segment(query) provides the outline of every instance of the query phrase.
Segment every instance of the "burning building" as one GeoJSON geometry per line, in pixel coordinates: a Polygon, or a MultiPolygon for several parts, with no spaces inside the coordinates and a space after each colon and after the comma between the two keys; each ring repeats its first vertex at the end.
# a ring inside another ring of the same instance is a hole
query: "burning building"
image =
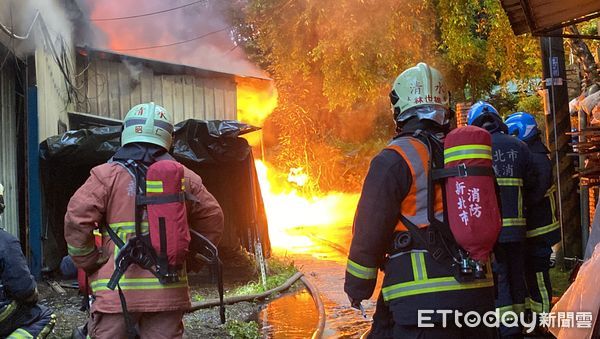
{"type": "MultiPolygon", "coordinates": [[[[0,70],[0,137],[2,141],[0,163],[0,179],[6,188],[7,209],[0,224],[10,232],[19,236],[29,256],[32,272],[39,277],[44,266],[54,269],[61,254],[66,253],[60,231],[62,227],[61,216],[47,206],[58,201],[56,193],[64,189],[41,180],[40,175],[48,172],[47,164],[40,164],[40,142],[73,129],[118,125],[130,107],[145,101],[155,101],[173,112],[177,123],[187,119],[208,120],[235,120],[243,110],[238,103],[238,98],[245,98],[243,102],[252,102],[253,93],[238,92],[238,86],[252,90],[259,88],[272,89],[271,80],[257,72],[236,72],[225,69],[218,70],[182,63],[162,61],[95,48],[77,46],[80,36],[72,37],[72,31],[83,36],[91,27],[74,0],[41,1],[31,0],[25,2],[11,1],[2,4],[0,47],[2,54],[0,70]],[[49,186],[54,188],[53,194],[47,194],[49,186]],[[70,25],[73,20],[76,30],[70,25]]],[[[241,246],[252,247],[249,243],[261,239],[266,252],[269,245],[265,219],[253,165],[250,157],[238,161],[246,167],[229,164],[199,166],[207,178],[207,186],[212,186],[222,201],[230,192],[219,187],[219,183],[229,183],[243,194],[250,193],[244,200],[229,199],[237,206],[224,207],[233,216],[228,224],[235,229],[226,232],[225,245],[230,247],[241,246]],[[237,213],[255,199],[254,210],[237,213]],[[258,223],[260,229],[246,231],[250,223],[258,223]]],[[[69,172],[71,178],[80,178],[80,173],[69,172]]],[[[204,130],[207,139],[214,143],[209,131],[204,130]]]]}

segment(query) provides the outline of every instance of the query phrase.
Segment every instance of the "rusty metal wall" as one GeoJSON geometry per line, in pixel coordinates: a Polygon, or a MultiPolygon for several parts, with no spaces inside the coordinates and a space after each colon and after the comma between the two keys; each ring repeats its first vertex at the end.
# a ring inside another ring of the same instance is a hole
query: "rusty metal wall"
{"type": "Polygon", "coordinates": [[[157,74],[149,67],[135,68],[119,61],[94,58],[85,67],[85,74],[82,78],[82,85],[86,88],[87,100],[78,106],[78,111],[116,119],[123,119],[129,109],[139,103],[153,101],[163,106],[174,114],[176,123],[190,118],[210,120],[237,119],[237,108],[236,85],[233,78],[222,77],[208,78],[185,74],[179,75],[157,74]]]}
{"type": "Polygon", "coordinates": [[[4,186],[4,196],[6,208],[1,217],[0,226],[13,235],[19,237],[18,206],[18,196],[19,190],[17,178],[17,137],[16,133],[17,129],[15,82],[15,75],[13,66],[8,62],[0,72],[0,177],[0,181],[4,186]]]}

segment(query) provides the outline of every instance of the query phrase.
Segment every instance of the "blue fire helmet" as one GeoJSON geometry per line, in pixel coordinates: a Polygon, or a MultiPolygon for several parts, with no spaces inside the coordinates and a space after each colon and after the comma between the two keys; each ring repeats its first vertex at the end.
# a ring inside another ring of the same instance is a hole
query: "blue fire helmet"
{"type": "Polygon", "coordinates": [[[501,114],[494,108],[495,107],[484,101],[478,101],[472,105],[467,114],[467,125],[471,125],[480,117],[491,114],[499,118],[501,114]]]}
{"type": "Polygon", "coordinates": [[[531,114],[524,112],[517,112],[508,116],[504,123],[507,125],[509,134],[517,136],[520,140],[525,141],[529,140],[535,136],[539,134],[539,132],[535,118],[531,114]]]}

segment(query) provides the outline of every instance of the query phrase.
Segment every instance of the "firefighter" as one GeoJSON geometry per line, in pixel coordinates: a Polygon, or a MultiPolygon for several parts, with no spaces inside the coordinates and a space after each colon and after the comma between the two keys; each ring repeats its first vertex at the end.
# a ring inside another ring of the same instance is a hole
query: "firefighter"
{"type": "MultiPolygon", "coordinates": [[[[0,337],[13,339],[24,338],[46,338],[55,325],[55,316],[48,307],[37,304],[38,298],[37,285],[27,266],[26,259],[22,251],[21,246],[17,238],[0,228],[0,337]]],[[[0,216],[4,210],[3,187],[0,183],[0,216]]]]}
{"type": "MultiPolygon", "coordinates": [[[[526,232],[525,206],[533,189],[534,183],[530,169],[529,160],[530,155],[526,145],[517,139],[507,134],[508,130],[497,110],[487,102],[479,101],[470,108],[467,115],[467,123],[488,130],[492,135],[492,157],[494,169],[500,190],[502,213],[502,229],[495,249],[494,274],[497,286],[496,306],[498,314],[502,317],[504,313],[509,312],[506,316],[524,314],[527,291],[524,268],[524,244],[526,232]]],[[[502,338],[521,338],[521,326],[500,326],[500,334],[502,338]]]]}
{"type": "MultiPolygon", "coordinates": [[[[353,307],[362,308],[361,301],[370,298],[374,291],[379,268],[383,270],[384,276],[369,336],[373,338],[495,338],[497,329],[480,326],[476,328],[454,326],[454,321],[448,321],[443,328],[443,317],[441,313],[432,313],[438,310],[474,311],[482,313],[494,310],[493,279],[486,279],[477,283],[460,283],[456,281],[450,267],[436,261],[431,254],[414,239],[402,220],[409,220],[423,228],[428,226],[427,221],[427,177],[430,152],[437,158],[443,156],[442,141],[449,128],[449,124],[452,113],[449,109],[449,94],[445,88],[445,82],[440,72],[424,63],[420,63],[401,73],[394,82],[390,96],[397,133],[393,141],[372,160],[364,184],[354,220],[352,241],[346,269],[344,289],[353,307]],[[420,319],[434,327],[419,327],[419,310],[432,310],[431,319],[420,319]]],[[[437,187],[434,208],[438,218],[443,212],[441,190],[437,187]]]]}
{"type": "MultiPolygon", "coordinates": [[[[131,337],[131,327],[135,328],[141,338],[181,338],[183,334],[183,313],[190,308],[189,289],[185,269],[179,270],[179,282],[162,285],[151,272],[136,265],[131,265],[120,280],[120,288],[126,301],[126,313],[122,308],[119,292],[108,289],[107,284],[115,268],[115,256],[118,251],[108,232],[115,233],[125,241],[135,234],[135,207],[136,185],[132,176],[118,161],[134,160],[149,165],[160,160],[174,160],[168,152],[172,144],[173,116],[164,108],[151,102],[138,105],[132,108],[125,117],[121,141],[122,146],[108,163],[92,168],[90,177],[76,192],[70,200],[65,218],[65,236],[69,253],[76,265],[86,271],[94,300],[88,325],[89,336],[93,338],[122,338],[131,337]],[[98,248],[95,243],[94,231],[102,233],[102,245],[98,248]],[[131,326],[126,324],[128,318],[131,326]]],[[[218,244],[223,231],[223,213],[218,203],[203,185],[200,177],[186,167],[184,174],[189,191],[198,201],[186,203],[189,227],[201,233],[213,243],[218,244]]]]}
{"type": "Polygon", "coordinates": [[[547,147],[543,144],[535,118],[526,112],[518,112],[508,116],[505,122],[508,127],[508,132],[527,144],[530,152],[530,161],[535,172],[536,184],[544,194],[539,193],[537,197],[533,197],[532,207],[526,210],[527,229],[526,236],[525,265],[525,273],[527,285],[529,292],[529,307],[534,313],[550,312],[552,295],[551,281],[549,277],[550,259],[552,252],[552,246],[559,242],[561,237],[560,230],[560,224],[556,216],[556,203],[555,196],[556,188],[553,184],[552,173],[552,166],[547,147]]]}

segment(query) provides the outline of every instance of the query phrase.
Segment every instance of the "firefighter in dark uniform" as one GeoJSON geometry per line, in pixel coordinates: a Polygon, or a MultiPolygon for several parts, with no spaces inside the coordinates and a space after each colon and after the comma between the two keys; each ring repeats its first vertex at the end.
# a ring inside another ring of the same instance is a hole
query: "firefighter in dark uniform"
{"type": "Polygon", "coordinates": [[[531,207],[526,210],[527,225],[525,259],[525,273],[527,285],[529,292],[529,307],[534,313],[550,312],[552,296],[551,282],[549,277],[550,259],[552,252],[552,246],[561,240],[560,225],[556,215],[556,201],[555,196],[556,188],[553,184],[552,167],[548,149],[542,142],[535,118],[526,112],[517,112],[509,116],[505,122],[508,127],[509,134],[513,135],[527,144],[530,152],[530,161],[537,180],[536,185],[541,191],[532,203],[531,207]]]}
{"type": "MultiPolygon", "coordinates": [[[[507,134],[508,130],[497,110],[487,102],[480,101],[474,104],[469,110],[467,117],[467,124],[484,128],[492,134],[492,152],[494,168],[500,190],[502,213],[502,229],[495,250],[494,274],[497,286],[497,294],[496,305],[498,314],[502,317],[506,313],[507,324],[512,325],[514,315],[520,317],[525,311],[525,302],[528,294],[525,280],[524,245],[526,234],[526,227],[525,210],[536,190],[529,162],[530,155],[527,146],[521,141],[507,134]]],[[[521,326],[500,326],[500,334],[502,338],[522,338],[521,326]]]]}
{"type": "MultiPolygon", "coordinates": [[[[22,252],[20,243],[15,237],[2,229],[0,229],[0,278],[1,282],[0,291],[0,338],[20,339],[25,338],[45,338],[53,329],[55,322],[55,318],[50,309],[42,305],[37,304],[38,298],[36,283],[28,268],[25,257],[22,252]]],[[[0,215],[4,209],[3,188],[0,183],[0,215]]]]}
{"type": "MultiPolygon", "coordinates": [[[[442,141],[448,129],[451,113],[449,109],[449,95],[445,88],[444,79],[439,71],[422,62],[398,75],[390,94],[398,134],[390,144],[373,159],[366,177],[354,220],[352,241],[347,264],[344,289],[353,307],[359,308],[361,301],[370,298],[375,289],[378,269],[382,269],[385,274],[369,337],[374,338],[496,338],[497,329],[484,327],[470,328],[466,326],[458,327],[454,325],[453,317],[442,327],[443,317],[440,313],[430,313],[431,320],[424,321],[434,327],[419,327],[419,310],[458,310],[462,312],[473,311],[483,313],[494,310],[494,297],[493,282],[491,278],[471,283],[459,283],[454,277],[450,267],[437,262],[428,251],[413,240],[404,222],[415,224],[422,229],[428,227],[427,175],[429,170],[428,163],[431,150],[436,158],[443,156],[442,141]]],[[[436,186],[435,203],[435,215],[439,218],[443,213],[441,190],[436,186]]]]}

